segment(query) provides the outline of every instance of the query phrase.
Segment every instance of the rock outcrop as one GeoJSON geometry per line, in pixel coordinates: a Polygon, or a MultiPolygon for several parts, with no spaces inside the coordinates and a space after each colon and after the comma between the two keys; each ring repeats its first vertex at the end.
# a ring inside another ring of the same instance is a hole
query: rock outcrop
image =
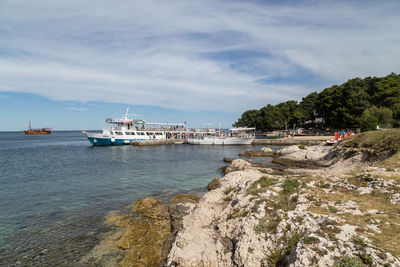
{"type": "Polygon", "coordinates": [[[218,178],[214,178],[207,186],[207,188],[209,191],[219,188],[221,186],[220,181],[221,178],[217,177],[218,178]]]}
{"type": "Polygon", "coordinates": [[[116,246],[126,251],[126,255],[120,263],[123,266],[132,266],[132,262],[137,266],[147,266],[159,264],[162,260],[162,253],[164,245],[164,240],[169,236],[171,231],[169,218],[168,207],[159,203],[159,201],[153,198],[146,198],[138,199],[133,206],[132,211],[139,213],[139,216],[134,218],[128,218],[119,223],[118,225],[126,227],[126,231],[116,243],[116,246]]]}
{"type": "MultiPolygon", "coordinates": [[[[218,186],[203,196],[200,200],[182,220],[181,228],[177,233],[165,263],[168,266],[330,266],[334,265],[343,266],[374,266],[385,265],[400,266],[399,251],[400,220],[397,214],[399,208],[397,200],[400,183],[398,170],[386,172],[384,176],[376,170],[361,164],[356,176],[348,158],[328,159],[335,148],[291,146],[277,152],[278,156],[288,160],[301,161],[311,161],[318,165],[318,172],[305,175],[273,174],[266,173],[244,160],[235,160],[226,167],[226,175],[218,180],[218,186]],[[328,169],[322,164],[331,161],[331,165],[328,169]]],[[[360,156],[351,162],[358,163],[363,161],[360,156]]]]}
{"type": "Polygon", "coordinates": [[[264,147],[259,150],[248,150],[244,152],[239,154],[239,156],[252,157],[272,157],[275,155],[275,151],[272,149],[268,147],[264,147]]]}
{"type": "Polygon", "coordinates": [[[224,171],[226,175],[227,174],[231,172],[242,170],[244,170],[252,167],[252,164],[245,160],[241,159],[234,159],[231,164],[227,166],[226,167],[224,171]]]}
{"type": "Polygon", "coordinates": [[[116,230],[106,237],[86,256],[81,260],[82,266],[162,266],[168,255],[175,237],[177,231],[181,228],[182,222],[182,217],[190,213],[200,199],[198,195],[184,194],[177,194],[167,203],[163,203],[152,197],[148,197],[139,199],[134,203],[129,212],[123,214],[111,215],[107,217],[107,222],[112,225],[116,226],[116,230]]]}

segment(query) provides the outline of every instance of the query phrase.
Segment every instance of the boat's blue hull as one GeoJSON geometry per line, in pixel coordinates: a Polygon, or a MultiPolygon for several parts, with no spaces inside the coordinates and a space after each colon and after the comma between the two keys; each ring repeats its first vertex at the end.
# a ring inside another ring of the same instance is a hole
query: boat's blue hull
{"type": "Polygon", "coordinates": [[[137,139],[133,140],[123,139],[115,139],[107,138],[91,137],[87,137],[90,143],[95,146],[101,146],[120,145],[128,145],[132,143],[133,141],[146,140],[144,139],[137,139]]]}

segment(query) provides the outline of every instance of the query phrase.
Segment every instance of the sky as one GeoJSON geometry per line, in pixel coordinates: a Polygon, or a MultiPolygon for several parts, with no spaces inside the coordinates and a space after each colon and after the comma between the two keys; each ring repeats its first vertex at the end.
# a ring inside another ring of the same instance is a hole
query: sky
{"type": "Polygon", "coordinates": [[[37,1],[19,0],[0,0],[0,131],[24,130],[31,119],[33,127],[51,127],[56,130],[101,129],[107,117],[119,118],[127,106],[134,113],[149,121],[187,122],[190,127],[204,127],[209,120],[215,126],[230,127],[244,111],[290,100],[299,100],[308,94],[355,77],[384,76],[392,72],[400,73],[400,15],[400,1],[229,1],[207,0],[198,1],[176,0],[116,0],[112,1],[42,0],[37,1]]]}

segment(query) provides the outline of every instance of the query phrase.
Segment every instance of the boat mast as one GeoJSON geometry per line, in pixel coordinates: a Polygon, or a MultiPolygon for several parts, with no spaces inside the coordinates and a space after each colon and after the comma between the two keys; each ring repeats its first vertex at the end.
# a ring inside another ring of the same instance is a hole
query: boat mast
{"type": "Polygon", "coordinates": [[[31,120],[29,120],[29,130],[31,130],[31,120]]]}
{"type": "Polygon", "coordinates": [[[125,116],[125,120],[128,120],[128,116],[129,106],[127,106],[125,116]]]}

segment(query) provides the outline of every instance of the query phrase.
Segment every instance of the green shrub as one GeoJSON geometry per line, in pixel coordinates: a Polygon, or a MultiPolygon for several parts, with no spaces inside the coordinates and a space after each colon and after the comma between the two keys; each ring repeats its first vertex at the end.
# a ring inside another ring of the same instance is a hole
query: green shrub
{"type": "Polygon", "coordinates": [[[275,215],[277,216],[267,216],[260,219],[258,225],[254,227],[255,232],[259,234],[262,233],[276,233],[277,227],[282,219],[279,215],[275,215]]]}
{"type": "Polygon", "coordinates": [[[338,209],[332,206],[328,206],[329,211],[332,213],[337,213],[338,211],[338,209]]]}
{"type": "Polygon", "coordinates": [[[307,236],[303,238],[304,245],[305,244],[312,244],[319,243],[320,241],[320,239],[316,237],[311,236],[307,236]]]}
{"type": "Polygon", "coordinates": [[[330,188],[330,184],[328,183],[324,183],[326,184],[321,184],[320,187],[326,189],[330,188]]]}
{"type": "Polygon", "coordinates": [[[359,254],[359,257],[363,263],[368,265],[371,266],[372,266],[373,260],[371,255],[364,252],[364,253],[359,254]]]}
{"type": "Polygon", "coordinates": [[[227,218],[228,220],[233,219],[240,217],[244,217],[248,215],[249,212],[250,211],[245,209],[241,210],[238,208],[234,208],[227,216],[227,218]]]}
{"type": "Polygon", "coordinates": [[[294,192],[299,187],[299,183],[297,179],[286,179],[283,185],[283,192],[286,194],[290,194],[294,192]]]}
{"type": "Polygon", "coordinates": [[[275,210],[281,209],[286,212],[292,210],[294,210],[296,206],[296,202],[291,199],[286,195],[280,195],[277,200],[274,204],[275,210]]]}
{"type": "Polygon", "coordinates": [[[342,256],[341,259],[336,262],[334,266],[337,267],[363,267],[364,265],[360,258],[352,256],[353,257],[347,256],[342,256]]]}
{"type": "Polygon", "coordinates": [[[356,237],[353,239],[353,243],[361,247],[365,247],[367,246],[365,242],[360,238],[358,237],[356,237]]]}
{"type": "Polygon", "coordinates": [[[258,180],[252,183],[252,185],[248,188],[247,192],[254,195],[258,195],[260,193],[265,192],[268,187],[274,185],[278,183],[278,179],[273,178],[269,178],[264,176],[258,180]]]}
{"type": "Polygon", "coordinates": [[[393,114],[391,109],[384,107],[379,108],[374,106],[365,110],[364,111],[360,119],[360,124],[362,132],[363,131],[367,131],[376,130],[376,127],[379,125],[386,128],[390,128],[392,127],[393,119],[393,114]]]}
{"type": "Polygon", "coordinates": [[[287,266],[287,265],[284,261],[285,256],[289,254],[296,246],[302,237],[302,234],[298,232],[294,232],[290,237],[285,240],[284,246],[271,250],[269,255],[268,258],[268,262],[269,266],[287,266]]]}

